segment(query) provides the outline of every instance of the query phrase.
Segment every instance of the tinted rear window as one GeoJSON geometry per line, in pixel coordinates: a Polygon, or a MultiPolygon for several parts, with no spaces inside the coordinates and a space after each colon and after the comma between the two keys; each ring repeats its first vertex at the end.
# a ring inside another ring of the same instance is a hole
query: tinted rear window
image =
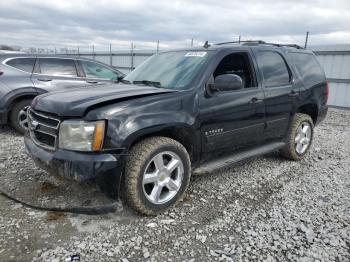
{"type": "Polygon", "coordinates": [[[325,80],[325,75],[323,70],[317,61],[314,55],[310,54],[293,52],[294,53],[290,53],[290,55],[305,85],[310,86],[316,85],[325,80]]]}
{"type": "Polygon", "coordinates": [[[265,86],[268,87],[288,85],[290,82],[290,76],[288,68],[285,61],[279,53],[272,51],[262,51],[258,53],[258,64],[262,71],[264,79],[265,86]]]}
{"type": "Polygon", "coordinates": [[[17,69],[30,73],[32,73],[35,61],[35,58],[15,58],[6,62],[6,64],[17,69]]]}
{"type": "Polygon", "coordinates": [[[74,60],[68,59],[47,58],[41,58],[39,59],[40,69],[42,74],[52,75],[65,76],[77,76],[77,74],[74,60]]]}

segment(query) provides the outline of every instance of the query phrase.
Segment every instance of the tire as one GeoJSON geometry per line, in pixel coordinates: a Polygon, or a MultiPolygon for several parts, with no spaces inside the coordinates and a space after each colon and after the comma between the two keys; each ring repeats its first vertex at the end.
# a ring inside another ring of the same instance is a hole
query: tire
{"type": "Polygon", "coordinates": [[[26,133],[28,123],[27,121],[26,110],[30,105],[32,101],[32,99],[26,99],[20,101],[14,105],[10,113],[10,122],[12,127],[17,131],[22,134],[26,133]],[[21,119],[22,121],[19,120],[21,119]]]}
{"type": "Polygon", "coordinates": [[[287,134],[285,141],[286,141],[286,145],[280,152],[281,156],[291,160],[298,161],[302,160],[308,152],[311,146],[313,138],[314,132],[314,125],[313,121],[309,115],[304,114],[300,113],[296,113],[293,118],[292,122],[287,134]]]}
{"type": "Polygon", "coordinates": [[[178,203],[183,197],[190,181],[191,171],[191,165],[189,156],[183,145],[172,139],[165,137],[151,137],[143,140],[133,146],[130,151],[127,157],[125,172],[125,190],[124,195],[128,204],[138,212],[147,215],[155,215],[162,212],[178,203]],[[169,171],[171,166],[175,167],[173,171],[169,171]]]}

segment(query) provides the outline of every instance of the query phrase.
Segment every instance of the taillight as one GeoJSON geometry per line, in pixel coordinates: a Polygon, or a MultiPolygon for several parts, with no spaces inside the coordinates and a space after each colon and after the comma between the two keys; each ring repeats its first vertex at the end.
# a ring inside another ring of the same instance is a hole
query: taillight
{"type": "Polygon", "coordinates": [[[328,102],[329,92],[329,84],[327,79],[326,82],[326,87],[325,102],[326,106],[328,102]]]}

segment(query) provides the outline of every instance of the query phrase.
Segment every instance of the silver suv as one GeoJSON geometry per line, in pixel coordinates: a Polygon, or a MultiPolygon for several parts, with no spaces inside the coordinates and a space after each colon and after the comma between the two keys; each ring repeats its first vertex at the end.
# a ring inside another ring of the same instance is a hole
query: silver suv
{"type": "Polygon", "coordinates": [[[27,128],[27,115],[26,111],[32,100],[36,96],[44,93],[78,87],[87,87],[101,83],[112,82],[117,82],[124,77],[123,73],[105,64],[90,59],[69,57],[65,56],[54,56],[18,54],[0,54],[0,126],[9,123],[20,133],[24,133],[27,128]]]}

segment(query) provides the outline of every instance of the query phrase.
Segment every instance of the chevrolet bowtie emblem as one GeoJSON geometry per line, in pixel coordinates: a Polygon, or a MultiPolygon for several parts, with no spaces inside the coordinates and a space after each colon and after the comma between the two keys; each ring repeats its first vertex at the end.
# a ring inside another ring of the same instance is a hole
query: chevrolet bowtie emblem
{"type": "Polygon", "coordinates": [[[39,123],[36,121],[32,121],[30,125],[30,129],[31,131],[35,131],[38,127],[39,123]]]}

